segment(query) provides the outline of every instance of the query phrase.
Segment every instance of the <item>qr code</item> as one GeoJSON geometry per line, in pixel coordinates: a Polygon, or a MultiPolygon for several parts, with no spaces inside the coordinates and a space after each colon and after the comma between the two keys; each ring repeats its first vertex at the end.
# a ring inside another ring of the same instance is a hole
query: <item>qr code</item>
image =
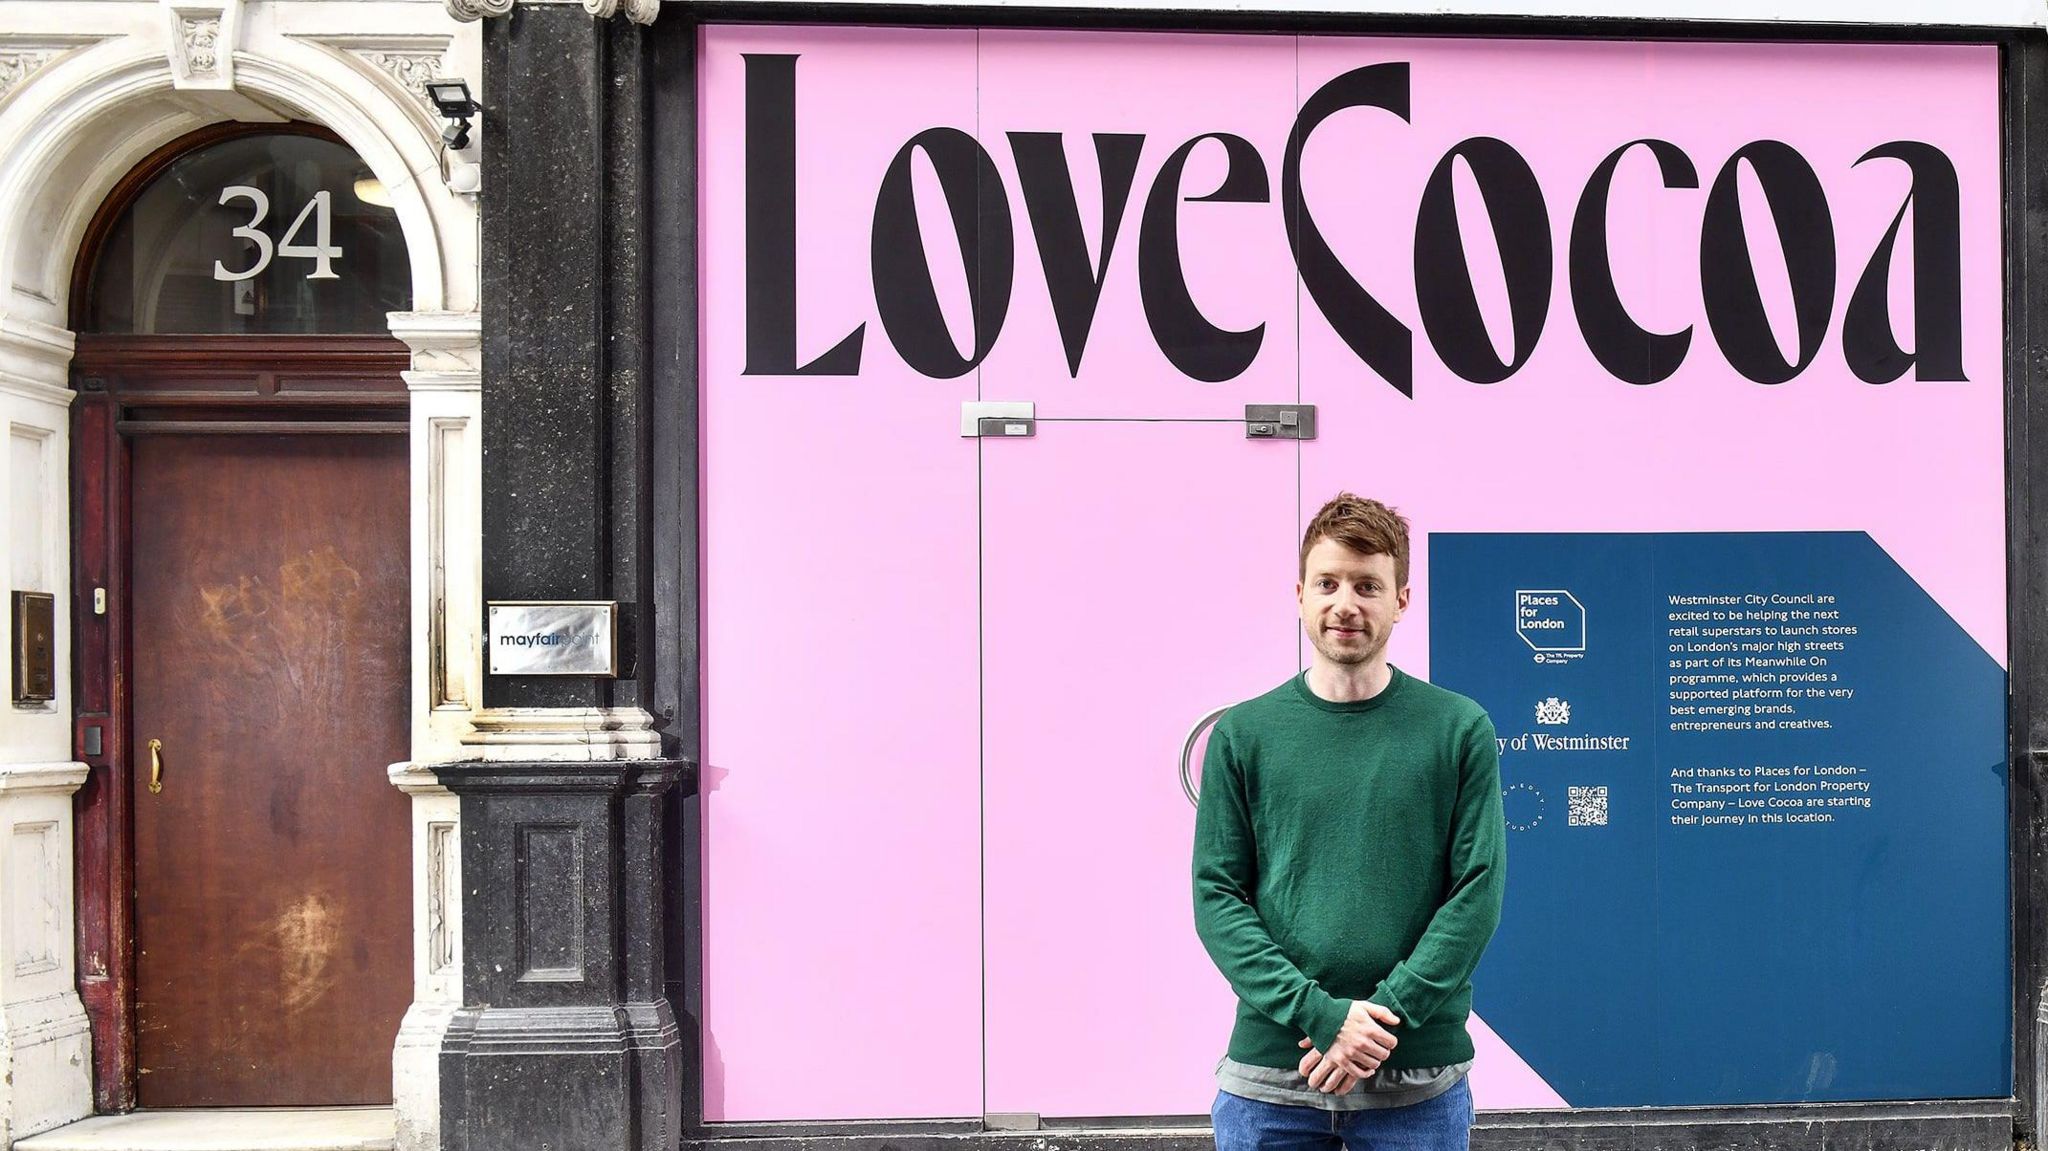
{"type": "Polygon", "coordinates": [[[1568,826],[1606,826],[1608,822],[1608,788],[1604,786],[1573,786],[1568,788],[1568,826]]]}

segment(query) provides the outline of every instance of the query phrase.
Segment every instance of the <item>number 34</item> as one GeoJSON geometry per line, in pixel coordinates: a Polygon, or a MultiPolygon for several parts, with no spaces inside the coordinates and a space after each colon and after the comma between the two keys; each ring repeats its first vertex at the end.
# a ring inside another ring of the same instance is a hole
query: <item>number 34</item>
{"type": "Polygon", "coordinates": [[[254,208],[249,224],[234,228],[233,235],[256,244],[257,256],[253,265],[243,271],[229,271],[222,261],[215,260],[213,278],[222,281],[237,281],[249,279],[263,272],[276,256],[312,259],[316,267],[306,275],[308,279],[338,279],[331,262],[342,257],[343,249],[331,243],[331,207],[329,191],[321,190],[304,206],[276,246],[260,227],[270,211],[269,199],[263,191],[252,186],[235,185],[223,188],[218,202],[224,206],[237,199],[248,200],[254,208]],[[297,236],[310,215],[315,219],[316,238],[312,245],[297,243],[297,236]]]}

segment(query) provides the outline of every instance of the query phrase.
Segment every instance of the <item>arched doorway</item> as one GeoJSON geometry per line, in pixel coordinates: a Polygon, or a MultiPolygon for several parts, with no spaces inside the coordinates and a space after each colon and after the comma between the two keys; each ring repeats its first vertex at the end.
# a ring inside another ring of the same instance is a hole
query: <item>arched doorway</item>
{"type": "Polygon", "coordinates": [[[96,1045],[96,1094],[103,1107],[308,1106],[389,1102],[392,1041],[411,996],[407,800],[387,784],[385,766],[408,756],[409,594],[405,346],[387,335],[386,313],[410,307],[409,268],[397,218],[366,167],[335,136],[306,125],[231,125],[199,130],[160,149],[118,185],[86,233],[72,287],[74,434],[76,714],[84,747],[101,746],[115,770],[83,797],[80,833],[82,923],[108,922],[106,987],[86,997],[96,1045]]]}

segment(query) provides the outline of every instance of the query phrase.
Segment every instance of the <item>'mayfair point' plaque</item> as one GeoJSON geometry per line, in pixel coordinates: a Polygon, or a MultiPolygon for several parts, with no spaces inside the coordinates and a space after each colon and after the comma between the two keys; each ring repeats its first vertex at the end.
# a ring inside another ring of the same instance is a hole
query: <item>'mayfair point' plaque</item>
{"type": "Polygon", "coordinates": [[[493,675],[546,675],[613,676],[617,675],[616,601],[507,601],[488,604],[488,669],[493,675]]]}

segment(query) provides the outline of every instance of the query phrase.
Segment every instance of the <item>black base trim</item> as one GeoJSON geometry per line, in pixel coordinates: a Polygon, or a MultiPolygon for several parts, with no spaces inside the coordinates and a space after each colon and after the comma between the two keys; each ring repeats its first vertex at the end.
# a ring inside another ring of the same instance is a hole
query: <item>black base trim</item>
{"type": "MultiPolygon", "coordinates": [[[[2014,1144],[2015,1099],[1894,1103],[1839,1103],[1700,1108],[1593,1109],[1480,1113],[1473,1132],[1473,1151],[1846,1151],[2010,1151],[2014,1144]]],[[[1155,1126],[996,1132],[957,1129],[979,1126],[975,1120],[842,1124],[812,1123],[708,1125],[682,1143],[683,1151],[1156,1151],[1215,1151],[1209,1127],[1192,1125],[1188,1117],[1160,1117],[1155,1126]]]]}

